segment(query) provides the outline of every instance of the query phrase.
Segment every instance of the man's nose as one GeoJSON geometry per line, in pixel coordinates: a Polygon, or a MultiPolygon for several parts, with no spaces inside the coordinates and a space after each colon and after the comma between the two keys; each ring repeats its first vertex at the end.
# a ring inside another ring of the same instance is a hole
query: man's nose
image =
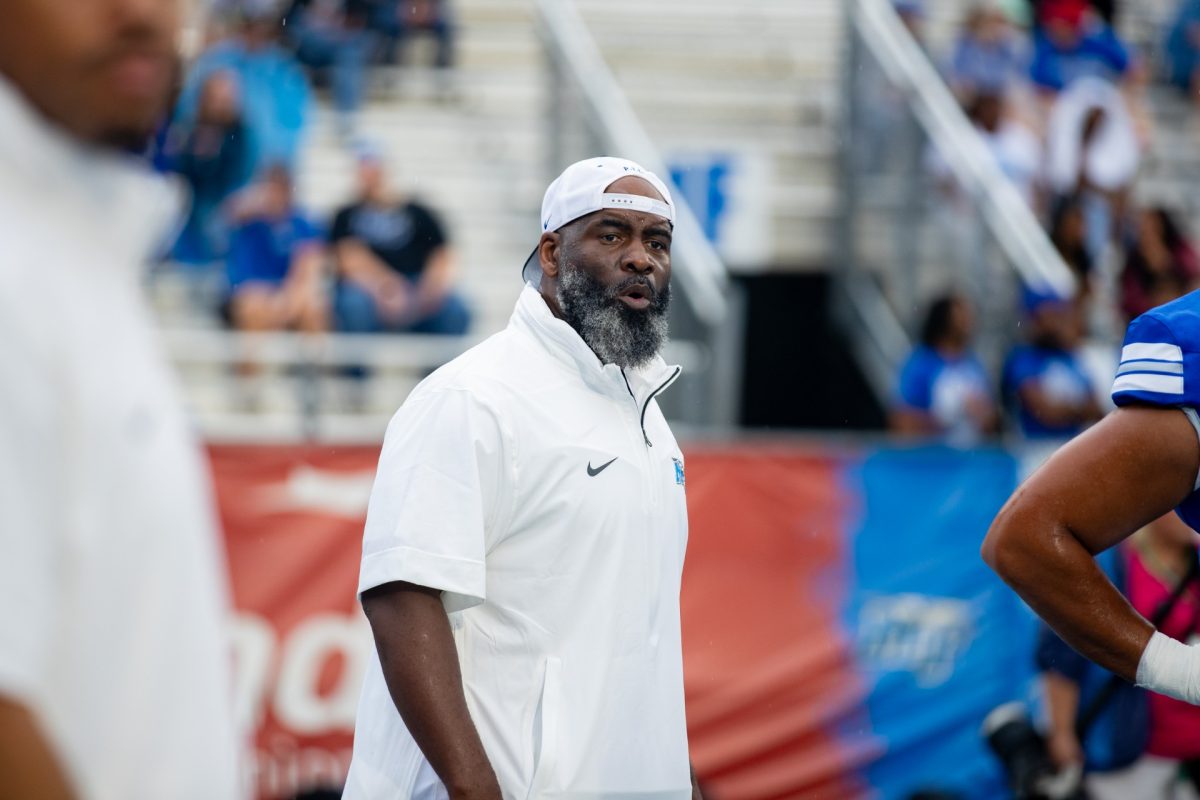
{"type": "Polygon", "coordinates": [[[623,269],[639,274],[648,274],[653,271],[655,264],[650,252],[644,243],[639,241],[631,244],[623,255],[623,269]]]}

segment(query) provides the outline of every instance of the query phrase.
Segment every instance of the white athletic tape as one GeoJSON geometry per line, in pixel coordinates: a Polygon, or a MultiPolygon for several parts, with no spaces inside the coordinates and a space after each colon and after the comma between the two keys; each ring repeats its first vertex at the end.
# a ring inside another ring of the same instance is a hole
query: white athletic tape
{"type": "Polygon", "coordinates": [[[1136,680],[1137,685],[1155,692],[1200,706],[1200,647],[1187,645],[1156,631],[1144,650],[1137,669],[1136,680]]]}

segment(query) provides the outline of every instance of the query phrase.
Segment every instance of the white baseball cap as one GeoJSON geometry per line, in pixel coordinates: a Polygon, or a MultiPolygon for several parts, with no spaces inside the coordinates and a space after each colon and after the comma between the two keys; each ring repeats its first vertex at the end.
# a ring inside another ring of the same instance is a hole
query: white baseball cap
{"type": "MultiPolygon", "coordinates": [[[[569,166],[550,184],[545,193],[541,211],[542,232],[555,231],[577,219],[605,208],[631,210],[656,214],[675,224],[675,211],[671,196],[665,184],[658,176],[629,160],[612,157],[598,157],[577,162],[569,166]],[[664,198],[665,202],[639,195],[612,193],[605,191],[616,181],[629,176],[637,177],[646,181],[664,198]]],[[[536,283],[540,278],[539,249],[537,245],[523,266],[522,276],[527,283],[536,283]]]]}

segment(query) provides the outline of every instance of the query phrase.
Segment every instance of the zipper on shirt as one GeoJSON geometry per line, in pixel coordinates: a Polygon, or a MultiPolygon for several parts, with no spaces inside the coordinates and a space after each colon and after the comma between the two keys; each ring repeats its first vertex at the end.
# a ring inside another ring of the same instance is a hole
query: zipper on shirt
{"type": "MultiPolygon", "coordinates": [[[[626,384],[627,390],[636,404],[636,396],[632,389],[625,372],[624,368],[621,368],[621,374],[626,384]]],[[[644,443],[648,448],[653,446],[646,433],[644,425],[644,412],[643,410],[642,418],[641,431],[643,434],[644,443]]]]}
{"type": "MultiPolygon", "coordinates": [[[[657,388],[650,393],[641,409],[640,418],[640,425],[643,435],[645,443],[649,448],[654,446],[647,436],[645,425],[645,420],[649,405],[657,395],[663,392],[675,379],[681,371],[681,367],[676,367],[670,376],[657,388]]],[[[626,378],[627,388],[629,382],[626,378]]]]}

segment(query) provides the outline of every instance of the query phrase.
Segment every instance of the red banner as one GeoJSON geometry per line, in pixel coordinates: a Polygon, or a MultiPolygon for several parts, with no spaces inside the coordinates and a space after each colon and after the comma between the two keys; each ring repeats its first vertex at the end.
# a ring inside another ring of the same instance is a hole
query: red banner
{"type": "MultiPolygon", "coordinates": [[[[830,733],[855,716],[861,696],[836,619],[845,587],[837,580],[847,509],[834,462],[798,452],[716,448],[690,451],[687,472],[691,539],[687,558],[682,605],[690,735],[693,758],[713,797],[746,800],[792,797],[845,800],[861,794],[851,766],[869,754],[849,751],[848,739],[830,733]]],[[[214,447],[211,451],[237,609],[237,694],[239,710],[256,724],[253,776],[260,798],[286,798],[308,789],[340,785],[349,760],[354,717],[365,660],[371,656],[371,638],[355,597],[362,528],[378,450],[366,447],[214,447]]]]}
{"type": "Polygon", "coordinates": [[[213,447],[211,453],[219,506],[226,539],[235,607],[236,697],[240,718],[251,720],[256,730],[251,770],[259,798],[289,798],[305,790],[341,786],[349,763],[354,720],[365,661],[371,654],[371,636],[355,596],[363,522],[379,448],[327,448],[213,447]]]}

